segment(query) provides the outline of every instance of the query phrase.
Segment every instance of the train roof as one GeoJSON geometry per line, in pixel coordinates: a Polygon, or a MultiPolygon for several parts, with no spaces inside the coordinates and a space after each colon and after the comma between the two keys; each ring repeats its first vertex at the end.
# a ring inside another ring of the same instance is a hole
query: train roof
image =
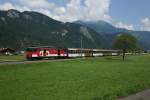
{"type": "Polygon", "coordinates": [[[52,46],[32,46],[34,47],[29,47],[26,49],[32,49],[30,50],[34,49],[47,48],[61,49],[75,50],[87,50],[100,51],[105,51],[103,52],[108,51],[120,51],[122,50],[117,50],[103,49],[93,49],[79,48],[65,48],[52,46]]]}
{"type": "Polygon", "coordinates": [[[31,47],[27,47],[27,49],[50,49],[48,48],[57,49],[68,49],[66,48],[59,47],[51,46],[35,46],[31,47]]]}
{"type": "Polygon", "coordinates": [[[41,48],[56,48],[53,46],[35,46],[31,47],[27,47],[32,49],[41,48]]]}
{"type": "Polygon", "coordinates": [[[68,48],[68,50],[92,50],[92,49],[80,48],[68,48]]]}
{"type": "Polygon", "coordinates": [[[122,50],[117,50],[105,49],[92,49],[80,48],[68,48],[68,50],[87,50],[100,51],[120,51],[122,50]]]}
{"type": "Polygon", "coordinates": [[[93,49],[93,51],[119,51],[121,50],[116,50],[104,49],[93,49]]]}

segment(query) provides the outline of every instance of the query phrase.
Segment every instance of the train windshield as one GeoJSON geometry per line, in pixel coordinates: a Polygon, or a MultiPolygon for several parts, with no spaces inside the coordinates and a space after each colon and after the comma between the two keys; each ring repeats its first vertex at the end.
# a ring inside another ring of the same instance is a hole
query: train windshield
{"type": "Polygon", "coordinates": [[[33,52],[37,51],[36,50],[36,48],[27,48],[26,51],[33,52]]]}

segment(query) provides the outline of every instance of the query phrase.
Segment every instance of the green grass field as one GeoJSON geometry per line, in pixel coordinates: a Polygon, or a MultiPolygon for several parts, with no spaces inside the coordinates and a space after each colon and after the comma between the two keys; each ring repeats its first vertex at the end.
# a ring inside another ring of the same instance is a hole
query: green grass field
{"type": "Polygon", "coordinates": [[[134,56],[130,56],[123,62],[121,58],[117,57],[93,58],[81,59],[69,61],[52,61],[32,64],[14,65],[0,65],[0,100],[114,100],[119,97],[127,96],[130,94],[146,89],[150,89],[150,55],[138,55],[134,56]]]}
{"type": "Polygon", "coordinates": [[[25,56],[23,55],[14,55],[8,56],[4,55],[0,55],[0,61],[20,61],[25,60],[25,56]]]}

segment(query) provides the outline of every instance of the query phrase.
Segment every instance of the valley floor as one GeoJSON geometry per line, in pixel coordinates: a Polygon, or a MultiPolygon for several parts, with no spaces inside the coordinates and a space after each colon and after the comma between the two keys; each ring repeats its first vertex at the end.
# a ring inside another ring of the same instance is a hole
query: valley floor
{"type": "Polygon", "coordinates": [[[54,61],[26,64],[0,65],[0,100],[114,100],[118,98],[122,98],[141,91],[146,89],[150,89],[150,64],[149,59],[150,61],[150,55],[136,55],[132,56],[128,56],[124,62],[120,57],[115,57],[93,58],[89,58],[65,61],[54,61]]]}

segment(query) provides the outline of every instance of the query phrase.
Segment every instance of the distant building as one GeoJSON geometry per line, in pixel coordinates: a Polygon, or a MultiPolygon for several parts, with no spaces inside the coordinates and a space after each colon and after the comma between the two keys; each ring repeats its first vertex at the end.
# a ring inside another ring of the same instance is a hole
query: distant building
{"type": "Polygon", "coordinates": [[[150,53],[150,50],[147,50],[147,53],[150,53]]]}
{"type": "Polygon", "coordinates": [[[16,52],[15,51],[15,50],[8,48],[0,48],[0,55],[11,55],[16,52]]]}

